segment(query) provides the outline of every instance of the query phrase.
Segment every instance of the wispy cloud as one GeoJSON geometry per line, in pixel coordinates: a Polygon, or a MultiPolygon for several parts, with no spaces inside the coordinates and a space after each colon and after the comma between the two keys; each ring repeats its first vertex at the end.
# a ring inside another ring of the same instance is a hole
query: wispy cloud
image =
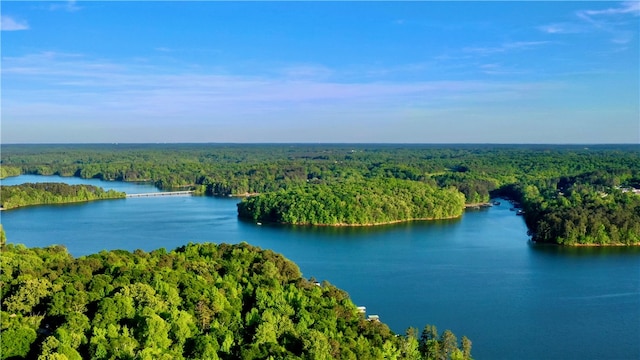
{"type": "Polygon", "coordinates": [[[627,26],[632,25],[637,31],[637,20],[630,22],[628,16],[636,17],[640,16],[640,1],[628,1],[617,4],[619,6],[596,10],[590,9],[577,10],[574,14],[578,21],[548,24],[540,26],[537,29],[548,34],[574,34],[596,32],[603,32],[611,34],[610,42],[617,44],[626,44],[633,40],[634,36],[632,31],[626,29],[627,26]]]}
{"type": "Polygon", "coordinates": [[[347,108],[354,112],[370,112],[374,109],[387,113],[404,109],[408,106],[438,108],[462,101],[502,102],[530,97],[557,85],[543,82],[437,81],[391,82],[338,82],[316,75],[330,69],[294,66],[284,73],[259,76],[233,75],[220,75],[216,73],[187,71],[183,73],[170,73],[152,65],[127,64],[88,58],[77,54],[61,54],[48,52],[22,57],[4,58],[2,71],[4,109],[10,115],[22,110],[34,115],[41,108],[43,113],[57,104],[66,104],[62,112],[84,113],[88,116],[100,114],[124,118],[134,116],[164,117],[169,116],[192,116],[196,118],[210,118],[214,116],[266,115],[275,113],[286,113],[293,110],[310,113],[328,108],[347,108]],[[24,89],[23,84],[31,84],[32,88],[24,89]]]}
{"type": "Polygon", "coordinates": [[[14,31],[25,30],[29,29],[29,24],[25,21],[23,21],[17,20],[9,16],[3,15],[0,18],[0,26],[2,31],[14,31]]]}
{"type": "Polygon", "coordinates": [[[537,27],[541,31],[550,34],[574,34],[588,32],[589,28],[581,24],[571,23],[555,23],[553,24],[544,25],[537,27]]]}
{"type": "Polygon", "coordinates": [[[334,74],[333,70],[325,66],[309,64],[302,65],[295,65],[287,66],[278,72],[284,75],[286,78],[294,80],[309,80],[314,79],[318,80],[323,79],[327,79],[334,74]]]}
{"type": "Polygon", "coordinates": [[[550,41],[521,41],[517,42],[512,42],[503,44],[503,48],[508,49],[529,49],[543,45],[545,45],[551,43],[550,41]]]}
{"type": "MultiPolygon", "coordinates": [[[[625,24],[624,17],[632,16],[636,17],[640,16],[640,2],[636,1],[622,2],[618,7],[609,8],[600,10],[579,10],[576,14],[579,18],[590,24],[597,30],[606,32],[611,34],[611,42],[618,45],[629,43],[634,37],[632,32],[624,29],[625,24]]],[[[637,21],[633,21],[633,25],[637,33],[637,21]]]]}
{"type": "Polygon", "coordinates": [[[74,12],[78,11],[82,9],[79,5],[78,7],[76,0],[70,0],[68,1],[63,3],[63,2],[51,4],[49,7],[49,10],[54,11],[56,11],[60,10],[70,12],[74,12]]]}
{"type": "Polygon", "coordinates": [[[609,8],[601,10],[581,10],[577,12],[578,16],[585,19],[592,19],[599,16],[606,15],[618,15],[629,14],[635,16],[640,16],[640,1],[628,1],[620,4],[620,6],[613,8],[609,8]]]}
{"type": "Polygon", "coordinates": [[[532,49],[544,45],[551,43],[551,41],[518,41],[516,42],[508,42],[496,47],[467,47],[462,50],[465,52],[472,53],[480,55],[488,55],[498,53],[502,53],[510,51],[519,51],[532,49]]]}
{"type": "Polygon", "coordinates": [[[501,64],[497,63],[489,63],[487,64],[483,64],[479,66],[481,72],[487,75],[494,75],[509,76],[527,74],[527,71],[511,69],[506,67],[501,64]]]}

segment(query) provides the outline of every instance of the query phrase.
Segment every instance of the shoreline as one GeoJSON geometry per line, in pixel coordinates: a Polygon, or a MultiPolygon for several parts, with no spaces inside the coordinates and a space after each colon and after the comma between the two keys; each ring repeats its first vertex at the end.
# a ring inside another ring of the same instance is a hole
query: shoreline
{"type": "Polygon", "coordinates": [[[628,244],[619,243],[615,244],[573,244],[567,245],[555,244],[559,246],[574,247],[625,247],[636,246],[640,246],[640,243],[628,244]]]}
{"type": "Polygon", "coordinates": [[[618,243],[612,244],[582,244],[578,243],[574,244],[562,244],[551,242],[539,242],[529,239],[529,242],[536,245],[548,245],[560,247],[573,248],[583,247],[587,248],[600,247],[627,247],[640,246],[640,242],[631,244],[618,243]]]}
{"type": "Polygon", "coordinates": [[[490,202],[484,202],[480,203],[473,203],[465,204],[464,207],[467,208],[478,208],[487,207],[491,207],[494,205],[490,202]]]}
{"type": "Polygon", "coordinates": [[[44,206],[73,204],[86,203],[95,201],[108,200],[115,200],[126,199],[126,197],[116,197],[112,198],[103,198],[83,200],[67,201],[63,202],[43,203],[28,204],[11,207],[7,208],[3,207],[0,207],[0,211],[6,211],[28,207],[44,206]]]}
{"type": "MultiPolygon", "coordinates": [[[[408,222],[419,221],[427,221],[446,220],[450,220],[460,218],[462,215],[458,216],[454,216],[438,218],[417,218],[402,220],[396,220],[385,222],[378,223],[356,224],[341,223],[331,224],[320,224],[298,223],[271,222],[263,222],[268,223],[280,225],[307,226],[332,227],[371,227],[378,226],[389,225],[408,222]]],[[[249,220],[253,222],[255,220],[249,220]]]]}

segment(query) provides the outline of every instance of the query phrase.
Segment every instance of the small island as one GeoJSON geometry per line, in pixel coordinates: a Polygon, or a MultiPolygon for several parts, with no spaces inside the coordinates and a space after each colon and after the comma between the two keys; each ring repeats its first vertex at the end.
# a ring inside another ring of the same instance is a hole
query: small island
{"type": "Polygon", "coordinates": [[[126,194],[122,192],[111,190],[106,191],[102,188],[90,185],[70,185],[62,183],[26,183],[21,185],[4,186],[0,186],[1,209],[6,210],[26,206],[36,205],[73,203],[107,199],[118,199],[125,198],[126,194]]]}
{"type": "Polygon", "coordinates": [[[418,220],[431,220],[461,217],[465,207],[465,196],[454,188],[441,188],[421,182],[395,179],[377,179],[368,181],[349,181],[332,184],[312,184],[262,194],[245,198],[238,205],[238,214],[242,218],[258,222],[266,222],[300,225],[356,226],[371,226],[418,220]]]}

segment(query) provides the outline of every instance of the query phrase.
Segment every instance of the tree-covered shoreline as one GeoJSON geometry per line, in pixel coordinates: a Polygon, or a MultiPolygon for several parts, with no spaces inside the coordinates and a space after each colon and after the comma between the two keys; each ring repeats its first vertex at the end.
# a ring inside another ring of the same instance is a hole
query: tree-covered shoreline
{"type": "Polygon", "coordinates": [[[512,198],[522,206],[523,215],[533,241],[537,242],[571,246],[627,246],[640,245],[640,195],[634,193],[632,185],[637,185],[640,179],[637,169],[612,172],[599,171],[586,173],[577,176],[553,178],[529,184],[512,186],[502,189],[502,193],[512,198]]]}
{"type": "Polygon", "coordinates": [[[19,167],[13,166],[0,166],[0,179],[3,179],[8,177],[17,176],[21,175],[22,171],[23,170],[19,167]]]}
{"type": "MultiPolygon", "coordinates": [[[[30,174],[72,176],[124,181],[150,181],[163,190],[191,188],[197,194],[220,196],[238,196],[252,194],[271,199],[276,193],[283,197],[284,204],[293,202],[286,200],[289,194],[318,185],[337,190],[346,183],[380,184],[385,182],[408,181],[441,189],[453,188],[463,194],[465,205],[485,203],[493,196],[510,196],[525,208],[524,217],[533,240],[564,245],[637,245],[638,229],[628,224],[638,221],[618,210],[623,209],[633,215],[640,211],[633,193],[622,196],[616,194],[619,185],[640,189],[640,145],[534,145],[428,144],[98,144],[71,145],[2,145],[1,164],[13,173],[30,174]],[[582,178],[577,190],[568,192],[583,195],[563,198],[558,197],[563,185],[558,182],[562,179],[582,178]],[[593,196],[600,193],[612,194],[605,207],[593,196]],[[585,219],[594,219],[598,226],[580,224],[585,219]],[[527,194],[534,196],[524,196],[526,189],[538,189],[527,194]],[[563,222],[553,220],[558,218],[570,220],[563,222]],[[574,229],[570,236],[567,231],[574,229]]],[[[346,207],[334,209],[332,214],[315,214],[328,221],[308,219],[301,221],[275,221],[288,223],[343,224],[330,218],[346,212],[346,207]]],[[[394,219],[374,220],[361,219],[361,221],[343,221],[344,224],[386,223],[394,219]]],[[[398,213],[397,219],[416,218],[398,213]]],[[[373,197],[377,193],[373,190],[362,194],[373,197]]],[[[310,201],[322,202],[323,198],[310,198],[310,201]]],[[[367,211],[374,210],[364,205],[367,211]]]]}
{"type": "Polygon", "coordinates": [[[1,317],[0,358],[5,359],[37,358],[48,359],[259,359],[279,358],[302,359],[462,359],[471,359],[471,342],[463,336],[460,343],[451,331],[438,332],[435,326],[427,325],[421,333],[411,328],[403,335],[395,335],[384,323],[366,318],[351,301],[347,293],[324,281],[320,284],[311,279],[304,279],[296,265],[279,254],[243,243],[234,245],[205,243],[185,245],[169,252],[163,249],[146,252],[110,251],[74,258],[63,247],[27,248],[21,245],[3,244],[3,260],[0,265],[1,317]]]}
{"type": "Polygon", "coordinates": [[[387,179],[362,182],[352,182],[329,185],[318,184],[278,191],[245,198],[238,205],[239,217],[255,221],[300,225],[349,226],[372,226],[409,221],[447,219],[460,217],[464,209],[464,195],[453,188],[443,189],[423,183],[408,180],[387,179]]]}
{"type": "Polygon", "coordinates": [[[91,185],[70,185],[62,183],[25,183],[25,184],[6,186],[0,186],[0,208],[7,210],[26,206],[43,205],[63,204],[85,202],[90,201],[112,199],[120,199],[125,198],[126,194],[112,190],[105,191],[104,189],[91,185]]]}

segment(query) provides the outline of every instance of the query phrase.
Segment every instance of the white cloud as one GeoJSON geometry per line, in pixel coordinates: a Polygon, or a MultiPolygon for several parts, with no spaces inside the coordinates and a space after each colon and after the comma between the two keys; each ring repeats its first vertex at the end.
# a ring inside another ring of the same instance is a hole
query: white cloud
{"type": "MultiPolygon", "coordinates": [[[[571,93],[572,85],[556,81],[515,81],[508,64],[487,61],[476,66],[486,73],[498,76],[492,81],[463,80],[457,81],[363,81],[341,82],[315,75],[336,69],[297,64],[274,70],[267,75],[255,76],[187,67],[177,71],[149,63],[121,62],[78,54],[44,52],[27,56],[3,58],[3,142],[76,142],[80,140],[94,142],[117,141],[225,141],[229,142],[326,141],[346,142],[361,141],[405,142],[462,141],[488,141],[483,129],[495,127],[494,117],[513,118],[515,109],[519,109],[518,118],[530,116],[528,109],[544,108],[545,101],[560,98],[559,94],[571,93]],[[449,124],[459,120],[469,131],[452,133],[449,124]]],[[[541,131],[533,130],[522,137],[510,136],[508,141],[532,141],[534,136],[547,136],[541,131]]],[[[543,45],[535,41],[505,43],[507,49],[543,45]]],[[[573,116],[570,108],[566,113],[539,117],[546,120],[573,116]]],[[[530,122],[539,128],[537,117],[530,122]]],[[[627,129],[620,136],[627,136],[627,129]]]]}
{"type": "Polygon", "coordinates": [[[2,15],[0,19],[0,24],[2,32],[3,31],[14,31],[25,30],[29,29],[29,24],[25,21],[20,21],[13,18],[9,16],[3,15],[2,15]]]}
{"type": "MultiPolygon", "coordinates": [[[[168,73],[157,67],[138,64],[125,64],[88,58],[77,54],[42,53],[23,57],[4,57],[2,72],[4,109],[15,115],[16,112],[34,113],[41,109],[40,115],[48,117],[49,105],[63,104],[89,116],[93,114],[113,114],[114,118],[142,116],[159,117],[185,115],[203,118],[225,114],[229,116],[272,114],[278,112],[298,111],[312,113],[326,107],[348,108],[356,112],[369,112],[375,109],[394,111],[408,106],[431,107],[447,106],[460,101],[483,101],[500,103],[546,91],[557,84],[535,82],[441,81],[386,82],[377,81],[337,82],[321,76],[330,69],[314,67],[293,67],[284,72],[276,72],[268,76],[222,75],[205,71],[186,70],[182,73],[168,73]]],[[[61,108],[60,116],[70,112],[61,108]]]]}
{"type": "MultiPolygon", "coordinates": [[[[593,29],[611,34],[611,42],[618,45],[628,43],[633,40],[634,36],[632,32],[624,29],[626,23],[621,17],[630,15],[635,17],[640,16],[640,2],[636,1],[622,2],[619,7],[610,8],[599,10],[581,10],[575,13],[582,20],[592,25],[593,29]]],[[[637,32],[637,21],[633,21],[634,32],[637,32]]]]}
{"type": "Polygon", "coordinates": [[[518,41],[516,42],[508,42],[496,47],[468,47],[463,49],[464,53],[465,52],[473,53],[481,55],[488,55],[497,53],[501,53],[513,50],[527,50],[544,45],[551,43],[550,41],[518,41]]]}
{"type": "Polygon", "coordinates": [[[630,14],[634,16],[640,16],[640,1],[628,1],[622,3],[621,6],[614,8],[609,8],[601,10],[581,10],[577,12],[577,15],[582,18],[590,18],[595,16],[608,15],[615,15],[630,14]]]}
{"type": "Polygon", "coordinates": [[[587,28],[581,25],[573,23],[554,23],[556,24],[551,24],[540,26],[539,25],[538,30],[550,34],[574,34],[587,32],[588,30],[587,28]]]}
{"type": "Polygon", "coordinates": [[[549,42],[551,41],[520,41],[516,42],[512,42],[503,44],[504,49],[527,49],[551,43],[549,42]]]}
{"type": "Polygon", "coordinates": [[[54,11],[61,10],[69,12],[73,12],[78,11],[82,8],[77,5],[75,0],[70,0],[65,3],[56,3],[49,6],[49,10],[54,11]]]}
{"type": "Polygon", "coordinates": [[[640,16],[640,1],[628,1],[620,3],[617,7],[596,10],[590,9],[578,10],[573,14],[580,20],[576,22],[555,23],[539,26],[538,30],[548,34],[573,34],[599,32],[611,34],[610,42],[617,45],[630,43],[633,40],[637,31],[637,20],[630,20],[629,16],[637,17],[640,16]],[[634,30],[629,30],[630,26],[634,30]]]}

